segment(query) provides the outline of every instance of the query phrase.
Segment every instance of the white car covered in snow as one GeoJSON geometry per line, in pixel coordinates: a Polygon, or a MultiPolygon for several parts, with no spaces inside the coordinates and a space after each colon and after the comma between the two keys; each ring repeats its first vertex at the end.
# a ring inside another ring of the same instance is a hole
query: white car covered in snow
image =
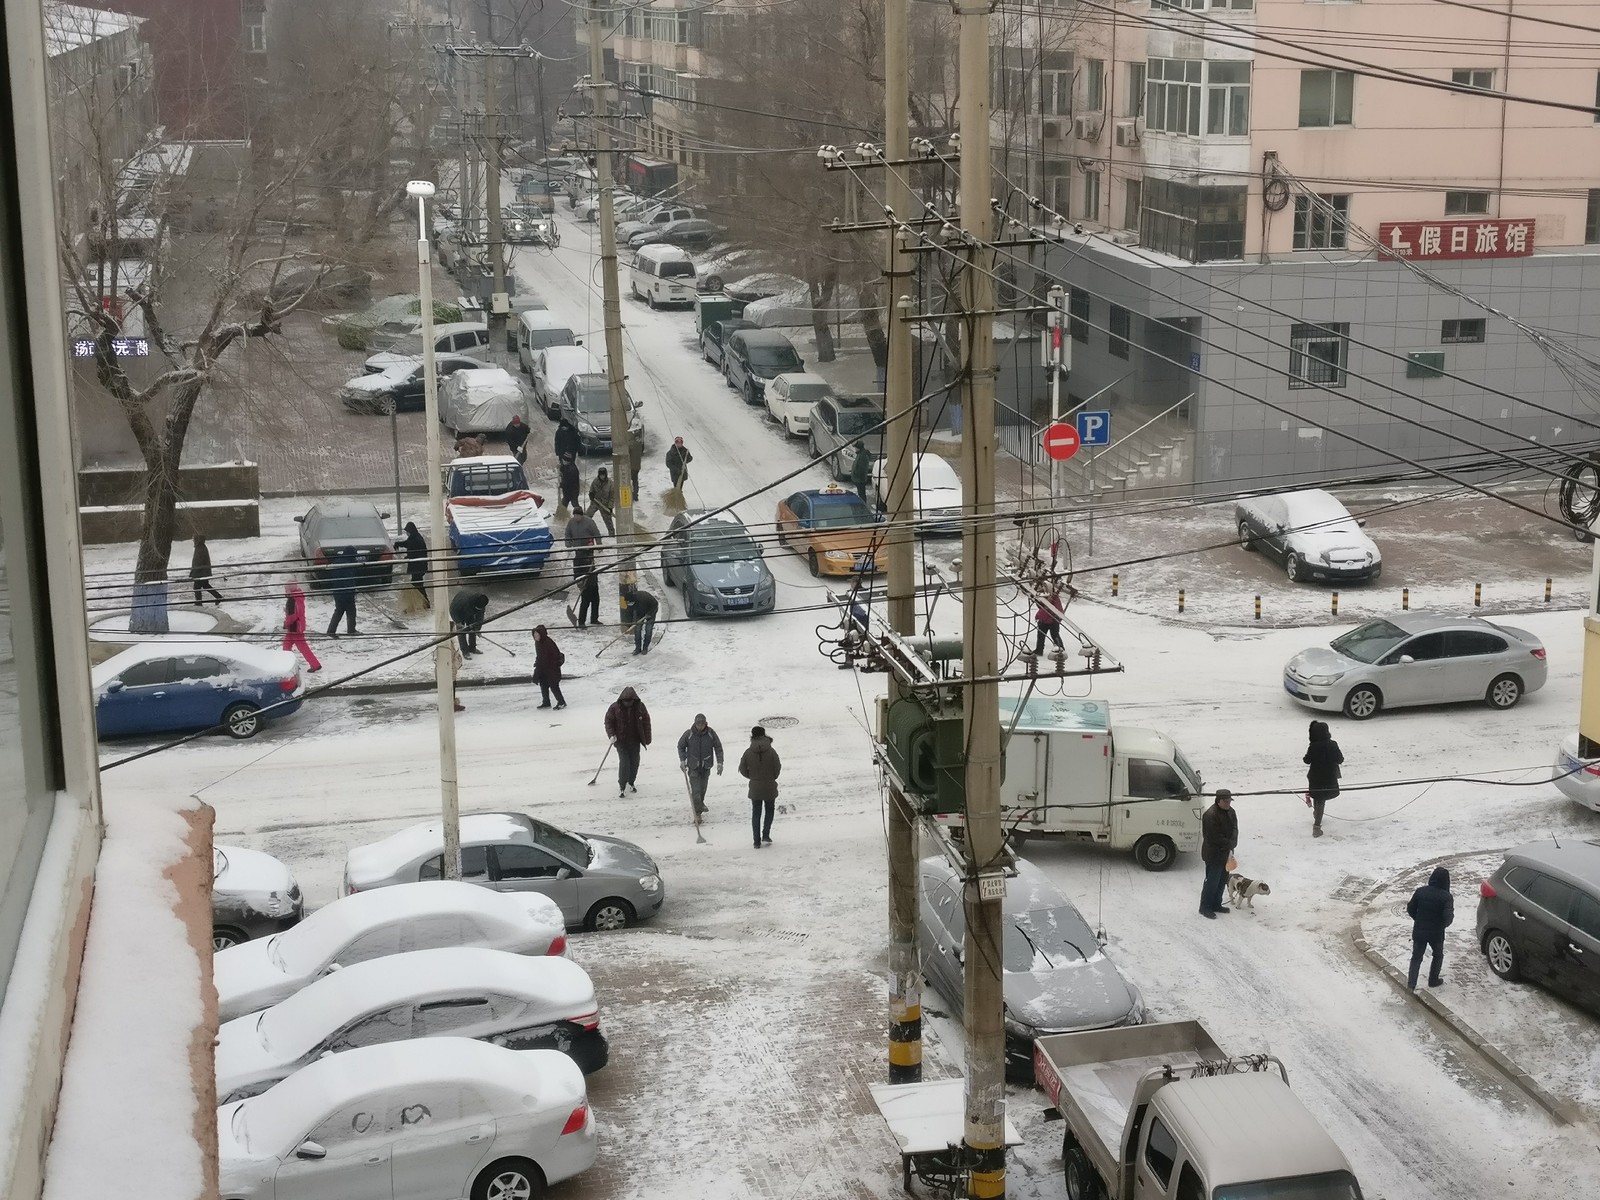
{"type": "Polygon", "coordinates": [[[297,881],[284,863],[269,854],[242,847],[215,844],[212,851],[213,867],[212,897],[213,919],[213,950],[219,950],[293,927],[303,916],[303,896],[297,881]]]}
{"type": "Polygon", "coordinates": [[[784,429],[786,436],[805,437],[809,432],[811,412],[818,401],[833,394],[826,380],[815,374],[798,372],[777,375],[765,385],[764,394],[769,416],[784,429]]]}
{"type": "Polygon", "coordinates": [[[596,1130],[581,1070],[565,1055],[553,1050],[513,1050],[462,1038],[428,1038],[360,1048],[313,1062],[265,1093],[217,1109],[221,1200],[515,1200],[541,1196],[546,1186],[571,1178],[591,1166],[596,1158],[596,1130]]]}
{"type": "Polygon", "coordinates": [[[452,947],[396,954],[358,964],[322,977],[273,1007],[223,1023],[217,1040],[215,1057],[218,1101],[226,1103],[256,1095],[326,1054],[415,1037],[458,1036],[487,1041],[513,1049],[553,1048],[571,1056],[587,1074],[604,1067],[608,1057],[592,981],[582,967],[561,956],[533,957],[480,948],[452,947]]]}
{"type": "Polygon", "coordinates": [[[291,929],[262,940],[246,942],[215,953],[213,971],[221,1020],[228,1021],[280,1002],[323,975],[346,966],[407,951],[454,946],[475,946],[531,955],[562,955],[567,949],[560,907],[539,893],[500,894],[462,882],[437,880],[344,897],[322,908],[291,929]]]}
{"type": "MultiPolygon", "coordinates": [[[[916,532],[922,535],[960,533],[963,508],[963,493],[959,475],[949,461],[935,453],[914,453],[912,502],[916,516],[916,532]]],[[[873,479],[879,511],[885,511],[888,497],[888,456],[880,456],[875,462],[873,479]]]]}

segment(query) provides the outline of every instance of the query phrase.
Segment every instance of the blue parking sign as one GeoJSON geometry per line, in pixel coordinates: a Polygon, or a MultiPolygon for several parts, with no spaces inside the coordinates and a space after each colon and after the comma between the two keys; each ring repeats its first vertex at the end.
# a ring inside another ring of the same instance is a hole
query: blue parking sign
{"type": "Polygon", "coordinates": [[[1086,446],[1102,446],[1110,444],[1111,424],[1109,410],[1081,411],[1076,415],[1076,425],[1081,445],[1086,446]]]}

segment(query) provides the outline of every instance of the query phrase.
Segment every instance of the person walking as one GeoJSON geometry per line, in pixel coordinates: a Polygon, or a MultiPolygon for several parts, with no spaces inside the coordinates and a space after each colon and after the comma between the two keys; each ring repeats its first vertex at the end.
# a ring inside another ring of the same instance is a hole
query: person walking
{"type": "Polygon", "coordinates": [[[615,502],[615,492],[606,467],[600,467],[589,488],[590,514],[599,513],[604,521],[609,536],[615,536],[614,506],[615,502]]]}
{"type": "Polygon", "coordinates": [[[683,437],[674,437],[673,445],[667,451],[665,460],[673,488],[682,491],[683,484],[687,478],[689,463],[693,461],[693,455],[686,446],[683,437]]]}
{"type": "Polygon", "coordinates": [[[718,775],[722,774],[724,763],[723,746],[715,730],[709,726],[705,713],[696,713],[691,726],[681,735],[677,745],[680,767],[686,775],[693,813],[693,823],[699,827],[707,810],[705,796],[713,764],[718,775]]]}
{"type": "Polygon", "coordinates": [[[554,436],[554,450],[558,461],[569,457],[576,461],[581,452],[581,438],[577,428],[564,413],[559,419],[554,436]]]}
{"type": "Polygon", "coordinates": [[[1322,822],[1325,804],[1339,794],[1340,767],[1344,760],[1337,742],[1333,740],[1327,722],[1312,720],[1309,727],[1309,747],[1302,761],[1308,765],[1308,802],[1313,810],[1313,837],[1323,836],[1322,822]]]}
{"type": "Polygon", "coordinates": [[[1205,877],[1198,912],[1209,920],[1231,911],[1223,902],[1228,872],[1228,863],[1238,842],[1237,814],[1232,810],[1232,792],[1226,789],[1219,789],[1215,794],[1214,802],[1202,815],[1202,834],[1201,857],[1205,867],[1205,877]]]}
{"type": "Polygon", "coordinates": [[[196,606],[203,606],[203,592],[209,592],[214,599],[216,605],[220,607],[224,597],[212,586],[213,568],[208,546],[203,536],[196,534],[194,538],[194,548],[191,562],[190,577],[193,585],[194,601],[196,606]]]}
{"type": "Polygon", "coordinates": [[[1065,654],[1060,630],[1062,606],[1061,592],[1057,589],[1052,591],[1050,595],[1039,603],[1035,613],[1036,629],[1036,637],[1034,651],[1036,657],[1043,652],[1047,637],[1053,642],[1055,649],[1055,656],[1059,658],[1065,654]]]}
{"type": "Polygon", "coordinates": [[[551,709],[550,699],[553,692],[556,710],[566,708],[566,703],[560,687],[561,671],[565,657],[549,634],[546,626],[538,625],[532,630],[535,643],[535,666],[533,674],[534,682],[540,687],[542,700],[538,708],[551,709]]]}
{"type": "Polygon", "coordinates": [[[643,443],[642,433],[635,434],[630,431],[629,438],[629,456],[631,481],[636,504],[642,467],[643,443]]]}
{"type": "Polygon", "coordinates": [[[864,504],[868,502],[866,489],[870,479],[873,456],[865,445],[858,445],[851,473],[851,480],[859,497],[864,504]]]}
{"type": "Polygon", "coordinates": [[[750,744],[742,754],[739,769],[739,774],[749,780],[748,794],[751,804],[753,844],[756,849],[772,844],[770,836],[778,791],[777,782],[781,769],[781,761],[763,727],[758,725],[752,728],[750,744]]]}
{"type": "Polygon", "coordinates": [[[561,458],[558,469],[560,501],[558,507],[573,512],[580,511],[581,479],[576,459],[571,456],[561,458]]]}
{"type": "Polygon", "coordinates": [[[639,768],[641,749],[651,744],[651,722],[648,710],[632,686],[624,688],[605,714],[604,725],[607,734],[618,753],[619,798],[631,790],[637,794],[636,780],[639,768]]]}
{"type": "Polygon", "coordinates": [[[457,636],[459,650],[464,657],[480,653],[477,646],[477,639],[483,623],[489,599],[487,593],[463,588],[456,592],[450,602],[449,614],[457,636]]]}
{"type": "Polygon", "coordinates": [[[332,551],[327,574],[334,602],[334,606],[327,631],[327,636],[337,639],[337,628],[342,616],[346,622],[347,635],[356,635],[356,593],[358,585],[358,571],[356,550],[352,547],[345,546],[332,551]]]}
{"type": "Polygon", "coordinates": [[[505,439],[512,456],[521,464],[526,464],[526,443],[530,434],[530,429],[519,414],[514,414],[505,429],[505,439]]]}
{"type": "Polygon", "coordinates": [[[593,570],[595,551],[601,537],[600,528],[589,515],[578,509],[568,521],[564,531],[564,542],[572,553],[574,577],[593,570]]]}
{"type": "Polygon", "coordinates": [[[1453,897],[1450,890],[1450,876],[1446,867],[1434,867],[1426,885],[1415,890],[1406,907],[1407,914],[1413,919],[1412,950],[1408,975],[1408,990],[1416,990],[1420,967],[1425,952],[1431,950],[1431,962],[1427,983],[1430,988],[1440,986],[1444,981],[1441,975],[1445,931],[1453,923],[1454,913],[1453,897]]]}
{"type": "Polygon", "coordinates": [[[311,673],[321,670],[321,664],[309,645],[306,628],[307,610],[304,592],[297,580],[291,577],[285,584],[284,635],[281,648],[285,650],[296,650],[304,657],[311,673]]]}
{"type": "Polygon", "coordinates": [[[425,608],[431,609],[431,601],[425,584],[428,550],[427,543],[414,522],[407,522],[402,547],[405,555],[410,585],[421,595],[425,608]]]}
{"type": "Polygon", "coordinates": [[[657,599],[651,594],[631,584],[624,593],[628,604],[626,618],[634,633],[635,655],[648,654],[659,607],[657,599]]]}
{"type": "Polygon", "coordinates": [[[589,623],[596,625],[602,624],[599,614],[600,608],[600,599],[598,574],[591,569],[580,576],[579,589],[579,602],[576,613],[576,626],[581,629],[589,623]]]}

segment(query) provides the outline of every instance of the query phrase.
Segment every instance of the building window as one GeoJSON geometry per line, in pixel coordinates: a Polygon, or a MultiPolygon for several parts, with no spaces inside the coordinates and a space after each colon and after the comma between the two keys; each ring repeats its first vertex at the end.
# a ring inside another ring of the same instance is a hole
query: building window
{"type": "Polygon", "coordinates": [[[1327,194],[1314,196],[1300,195],[1295,198],[1293,250],[1343,250],[1347,245],[1349,194],[1327,194]]]}
{"type": "Polygon", "coordinates": [[[1199,187],[1156,178],[1145,178],[1141,196],[1140,241],[1147,248],[1197,262],[1237,259],[1243,256],[1246,201],[1245,187],[1199,187]]]}
{"type": "Polygon", "coordinates": [[[1354,76],[1352,72],[1324,70],[1302,70],[1300,78],[1299,126],[1303,128],[1345,126],[1352,125],[1354,76]]]}
{"type": "Polygon", "coordinates": [[[1296,323],[1291,328],[1290,344],[1291,350],[1289,388],[1305,388],[1314,386],[1345,387],[1349,327],[1347,323],[1332,323],[1321,325],[1296,323]]]}
{"type": "Polygon", "coordinates": [[[1146,66],[1143,62],[1126,63],[1128,79],[1127,116],[1137,118],[1145,116],[1146,92],[1146,66]]]}
{"type": "Polygon", "coordinates": [[[1441,343],[1448,344],[1481,343],[1485,342],[1486,322],[1485,318],[1465,318],[1442,320],[1440,337],[1441,343]]]}
{"type": "Polygon", "coordinates": [[[1406,377],[1410,379],[1439,378],[1444,375],[1445,354],[1441,351],[1407,353],[1406,377]]]}
{"type": "Polygon", "coordinates": [[[1585,223],[1585,243],[1591,244],[1600,242],[1600,189],[1588,189],[1585,223]]]}
{"type": "Polygon", "coordinates": [[[1446,191],[1444,211],[1447,216],[1488,214],[1490,193],[1479,191],[1446,191]]]}
{"type": "Polygon", "coordinates": [[[1451,81],[1457,85],[1477,90],[1490,91],[1494,89],[1494,69],[1462,68],[1452,70],[1451,81]]]}
{"type": "Polygon", "coordinates": [[[1084,221],[1095,222],[1100,221],[1100,192],[1102,173],[1098,171],[1089,171],[1084,173],[1084,205],[1081,216],[1084,221]]]}
{"type": "Polygon", "coordinates": [[[1046,159],[1043,166],[1045,202],[1046,206],[1063,221],[1071,219],[1070,187],[1071,171],[1069,159],[1046,159]]]}
{"type": "Polygon", "coordinates": [[[1141,199],[1142,187],[1139,180],[1128,180],[1125,185],[1125,213],[1123,227],[1127,229],[1138,230],[1140,225],[1141,199]]]}
{"type": "Polygon", "coordinates": [[[1069,334],[1074,341],[1087,344],[1088,340],[1091,311],[1091,299],[1089,293],[1074,287],[1069,289],[1069,334]]]}
{"type": "Polygon", "coordinates": [[[1213,61],[1207,63],[1206,95],[1207,109],[1206,131],[1208,135],[1245,136],[1249,133],[1250,63],[1242,61],[1213,61]]]}
{"type": "Polygon", "coordinates": [[[1111,354],[1124,360],[1129,359],[1131,331],[1131,314],[1129,310],[1112,304],[1109,309],[1109,348],[1111,354]]]}
{"type": "Polygon", "coordinates": [[[1092,60],[1086,60],[1085,84],[1086,106],[1087,111],[1094,112],[1102,111],[1104,107],[1104,60],[1092,60]]]}
{"type": "Polygon", "coordinates": [[[266,49],[266,15],[263,8],[246,8],[243,13],[243,30],[244,50],[248,53],[264,53],[266,49]]]}
{"type": "Polygon", "coordinates": [[[1204,65],[1201,60],[1149,59],[1147,66],[1147,93],[1146,114],[1147,128],[1158,131],[1196,136],[1200,133],[1201,84],[1204,65]]]}
{"type": "Polygon", "coordinates": [[[651,40],[673,44],[689,44],[689,9],[645,8],[642,12],[644,37],[651,40]]]}
{"type": "Polygon", "coordinates": [[[1041,91],[1041,114],[1047,116],[1070,116],[1072,112],[1073,69],[1070,52],[1047,52],[1044,57],[1040,73],[1041,91]]]}

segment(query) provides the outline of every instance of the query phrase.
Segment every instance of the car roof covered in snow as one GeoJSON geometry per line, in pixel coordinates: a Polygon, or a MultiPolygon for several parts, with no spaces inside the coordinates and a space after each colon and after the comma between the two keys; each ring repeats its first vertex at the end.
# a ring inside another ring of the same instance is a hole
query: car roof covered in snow
{"type": "Polygon", "coordinates": [[[294,877],[285,864],[270,854],[248,848],[213,843],[213,893],[221,895],[261,895],[278,890],[287,891],[295,885],[294,877]]]}
{"type": "MultiPolygon", "coordinates": [[[[442,822],[432,821],[409,826],[377,842],[353,848],[347,857],[347,866],[353,883],[360,878],[386,878],[397,869],[442,852],[444,839],[442,822]]],[[[460,837],[462,845],[481,845],[516,840],[531,841],[531,824],[527,817],[513,813],[464,814],[460,818],[460,837]]]]}
{"type": "Polygon", "coordinates": [[[558,934],[562,929],[559,911],[551,901],[549,921],[541,922],[535,910],[546,911],[546,906],[535,904],[534,897],[545,900],[549,898],[535,893],[500,893],[461,881],[433,880],[379,888],[342,897],[312,913],[299,925],[280,936],[297,941],[314,938],[334,947],[335,952],[352,938],[373,927],[395,921],[408,922],[435,915],[468,914],[525,926],[531,923],[551,924],[558,934]]]}
{"type": "Polygon", "coordinates": [[[91,679],[92,687],[101,687],[130,666],[155,659],[202,656],[225,659],[266,676],[285,676],[297,670],[297,661],[294,653],[224,638],[176,641],[160,640],[129,647],[93,668],[91,679]]]}

